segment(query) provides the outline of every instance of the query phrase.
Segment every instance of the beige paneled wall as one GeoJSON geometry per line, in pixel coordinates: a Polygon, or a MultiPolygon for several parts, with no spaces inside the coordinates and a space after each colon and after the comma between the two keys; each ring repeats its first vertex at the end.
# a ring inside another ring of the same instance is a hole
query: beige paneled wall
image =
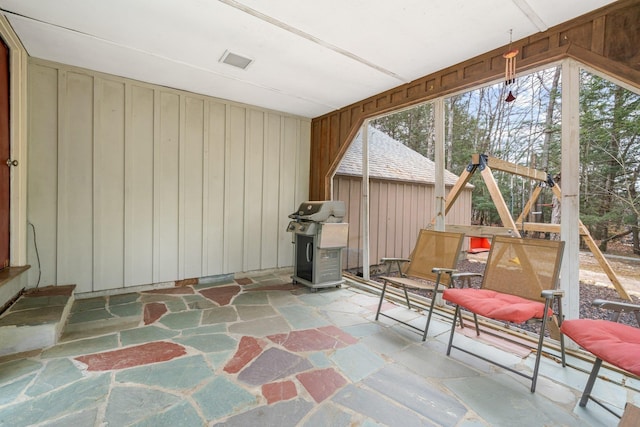
{"type": "MultiPolygon", "coordinates": [[[[382,257],[408,257],[414,245],[420,229],[430,225],[434,214],[433,202],[434,198],[433,185],[428,185],[406,182],[371,179],[369,187],[370,247],[370,259],[372,264],[377,264],[382,257]]],[[[334,199],[345,201],[347,212],[344,221],[349,223],[349,239],[348,246],[343,252],[343,265],[345,269],[360,268],[362,263],[361,204],[361,177],[335,176],[333,184],[334,199]]],[[[470,225],[471,211],[471,190],[465,190],[459,196],[446,218],[446,224],[470,225]]]]}
{"type": "MultiPolygon", "coordinates": [[[[291,266],[293,250],[286,228],[287,215],[307,198],[309,181],[309,148],[310,122],[305,119],[52,63],[33,59],[29,62],[29,128],[28,215],[36,230],[42,273],[41,285],[75,283],[79,293],[166,282],[183,279],[291,266]]],[[[34,243],[30,240],[28,253],[29,263],[37,265],[34,243]]],[[[36,267],[30,271],[30,283],[35,284],[38,272],[36,267]]]]}

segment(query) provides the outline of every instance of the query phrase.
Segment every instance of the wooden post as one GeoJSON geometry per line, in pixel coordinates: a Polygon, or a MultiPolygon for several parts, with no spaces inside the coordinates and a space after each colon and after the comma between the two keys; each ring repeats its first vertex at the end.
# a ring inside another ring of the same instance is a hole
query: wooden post
{"type": "Polygon", "coordinates": [[[498,186],[493,176],[491,169],[487,166],[480,172],[483,178],[501,219],[503,226],[512,229],[514,237],[521,237],[519,233],[498,186]]]}
{"type": "Polygon", "coordinates": [[[535,204],[539,197],[541,193],[542,189],[539,185],[534,190],[534,191],[531,197],[527,202],[523,209],[523,210],[520,215],[516,220],[516,223],[520,223],[524,222],[524,218],[529,215],[530,212],[533,205],[535,204]]]}
{"type": "Polygon", "coordinates": [[[478,166],[474,166],[469,172],[469,167],[460,175],[458,180],[447,196],[445,203],[445,217],[449,211],[451,207],[457,199],[460,194],[464,188],[471,178],[477,167],[478,166]]]}
{"type": "Polygon", "coordinates": [[[621,297],[626,299],[632,301],[630,296],[624,288],[607,260],[602,253],[590,234],[587,228],[580,221],[581,236],[589,248],[603,270],[621,297]]]}
{"type": "Polygon", "coordinates": [[[445,206],[446,202],[445,191],[445,180],[444,176],[445,166],[445,132],[444,125],[445,121],[444,116],[444,99],[440,98],[434,103],[434,123],[436,123],[435,130],[435,184],[434,193],[435,199],[434,203],[435,211],[435,230],[441,231],[445,231],[445,221],[446,211],[445,206]]]}

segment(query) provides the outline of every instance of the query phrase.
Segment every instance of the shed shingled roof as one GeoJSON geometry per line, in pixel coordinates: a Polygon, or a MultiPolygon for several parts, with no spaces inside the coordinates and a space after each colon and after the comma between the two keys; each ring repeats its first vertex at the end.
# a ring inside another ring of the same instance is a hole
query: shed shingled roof
{"type": "MultiPolygon", "coordinates": [[[[409,148],[378,129],[369,127],[369,174],[370,178],[400,181],[406,181],[430,184],[435,184],[435,163],[417,152],[409,148]]],[[[362,176],[362,136],[360,132],[346,152],[336,172],[337,175],[362,176]]],[[[458,176],[445,169],[445,185],[452,186],[457,182],[458,176]]]]}

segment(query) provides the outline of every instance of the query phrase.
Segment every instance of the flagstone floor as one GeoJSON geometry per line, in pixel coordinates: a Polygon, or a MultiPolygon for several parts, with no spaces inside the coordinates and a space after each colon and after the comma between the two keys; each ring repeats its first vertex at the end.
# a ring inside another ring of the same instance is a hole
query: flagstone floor
{"type": "MultiPolygon", "coordinates": [[[[293,283],[285,273],[251,277],[225,282],[76,300],[59,345],[0,361],[0,426],[12,426],[283,426],[613,426],[618,420],[593,403],[582,409],[576,404],[588,375],[590,363],[569,357],[570,366],[563,369],[554,358],[544,358],[536,394],[531,394],[526,380],[460,352],[444,355],[450,322],[444,316],[436,315],[425,343],[412,329],[388,319],[374,321],[378,296],[348,285],[314,292],[293,283]]],[[[594,392],[621,410],[627,400],[640,405],[640,382],[604,369],[607,380],[598,380],[594,392]]],[[[511,351],[484,340],[457,334],[456,341],[507,365],[531,370],[532,358],[527,351],[511,351]]],[[[423,325],[424,315],[387,303],[384,310],[411,323],[423,325]]]]}

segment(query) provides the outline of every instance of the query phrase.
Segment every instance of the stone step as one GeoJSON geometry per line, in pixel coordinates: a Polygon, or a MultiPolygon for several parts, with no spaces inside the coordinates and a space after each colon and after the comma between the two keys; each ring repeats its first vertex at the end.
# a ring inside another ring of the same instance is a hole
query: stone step
{"type": "Polygon", "coordinates": [[[74,301],[74,293],[75,285],[68,285],[64,286],[51,286],[28,290],[17,299],[0,317],[0,356],[8,355],[33,350],[45,348],[55,345],[59,339],[74,301]]]}

